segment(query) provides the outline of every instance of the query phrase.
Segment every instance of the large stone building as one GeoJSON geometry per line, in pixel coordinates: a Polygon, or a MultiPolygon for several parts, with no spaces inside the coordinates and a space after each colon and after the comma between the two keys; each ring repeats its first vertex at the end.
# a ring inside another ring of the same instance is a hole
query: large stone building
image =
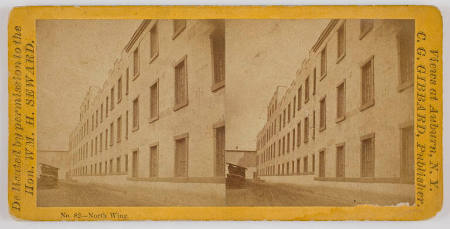
{"type": "Polygon", "coordinates": [[[182,194],[183,198],[167,198],[167,204],[207,204],[223,204],[225,191],[224,184],[225,110],[224,101],[225,71],[225,57],[224,20],[144,20],[124,48],[121,58],[117,60],[102,88],[91,88],[80,108],[80,120],[78,126],[70,136],[70,152],[73,157],[71,174],[73,178],[80,181],[119,185],[126,187],[150,188],[153,194],[168,195],[168,189],[182,194]],[[189,194],[200,198],[191,199],[189,194]]]}
{"type": "Polygon", "coordinates": [[[318,185],[330,185],[334,187],[350,187],[396,194],[414,196],[414,163],[413,134],[414,100],[413,87],[414,75],[413,71],[414,55],[414,20],[352,20],[331,20],[310,51],[309,57],[305,59],[299,68],[293,81],[287,88],[278,87],[267,107],[267,122],[257,136],[257,173],[260,178],[273,182],[318,185]]]}

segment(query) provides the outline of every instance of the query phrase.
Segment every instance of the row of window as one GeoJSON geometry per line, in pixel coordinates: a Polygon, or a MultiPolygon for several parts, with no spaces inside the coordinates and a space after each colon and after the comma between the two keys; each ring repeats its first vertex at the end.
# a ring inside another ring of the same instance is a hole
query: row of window
{"type": "MultiPolygon", "coordinates": [[[[400,151],[400,176],[409,182],[413,182],[414,176],[414,131],[413,126],[409,125],[400,129],[401,138],[400,143],[401,147],[400,151]]],[[[373,133],[361,137],[360,166],[360,177],[375,177],[375,159],[376,155],[375,148],[375,134],[373,133]]],[[[262,176],[290,175],[309,174],[308,165],[308,156],[303,156],[303,169],[302,171],[300,165],[301,158],[297,158],[296,169],[294,167],[296,162],[294,161],[277,164],[277,170],[275,170],[275,165],[261,166],[263,165],[258,166],[258,174],[262,176]]],[[[346,177],[345,143],[336,144],[335,167],[335,177],[346,177]]],[[[319,160],[318,162],[319,168],[318,177],[325,177],[326,162],[325,149],[319,150],[319,160]]],[[[312,168],[311,172],[315,173],[315,154],[312,154],[312,168]]],[[[258,160],[259,163],[265,163],[258,160]]]]}
{"type": "Polygon", "coordinates": [[[311,159],[312,167],[310,172],[309,167],[309,156],[304,156],[302,160],[302,158],[297,158],[296,161],[293,160],[289,162],[281,163],[276,165],[272,165],[266,166],[265,167],[258,170],[258,175],[263,176],[274,176],[279,175],[277,176],[290,175],[307,175],[315,172],[315,154],[311,154],[311,159]],[[303,163],[300,162],[303,160],[303,163]]]}
{"type": "MultiPolygon", "coordinates": [[[[121,156],[118,156],[115,160],[112,158],[103,162],[101,161],[88,165],[84,165],[76,168],[73,172],[74,175],[98,175],[117,174],[121,174],[122,172],[128,172],[128,155],[124,155],[125,165],[124,171],[121,168],[121,156]]],[[[188,177],[188,146],[189,134],[183,134],[174,137],[175,141],[175,177],[188,177]]],[[[215,147],[215,176],[224,176],[225,166],[224,156],[225,150],[225,126],[214,127],[215,141],[214,139],[215,147]]],[[[159,144],[152,144],[150,147],[149,176],[152,177],[158,177],[159,171],[159,144]]],[[[139,157],[139,150],[137,149],[132,151],[131,166],[132,171],[131,172],[132,177],[138,177],[139,157]]]]}
{"type": "MultiPolygon", "coordinates": [[[[271,160],[276,158],[276,155],[281,156],[288,154],[292,151],[301,146],[302,138],[302,121],[299,121],[295,127],[284,136],[280,137],[278,140],[278,145],[276,140],[269,146],[265,148],[260,155],[257,155],[257,160],[259,160],[259,163],[264,163],[271,160]]],[[[309,138],[310,126],[309,122],[309,117],[305,117],[303,121],[303,142],[308,144],[309,138]]],[[[315,139],[315,112],[313,112],[312,132],[313,132],[312,138],[315,139]]]]}
{"type": "MultiPolygon", "coordinates": [[[[257,142],[257,150],[266,145],[275,134],[283,128],[290,122],[291,118],[295,118],[296,104],[299,111],[302,105],[303,86],[304,86],[305,105],[309,100],[310,92],[310,87],[309,76],[307,76],[303,85],[300,85],[297,90],[297,95],[294,96],[292,105],[293,108],[291,113],[291,103],[280,113],[278,119],[276,118],[265,128],[265,132],[257,142]]],[[[400,85],[411,84],[413,80],[412,66],[414,62],[413,57],[414,40],[410,33],[411,31],[406,26],[406,29],[402,29],[397,38],[399,42],[400,78],[400,85]]],[[[361,111],[375,104],[374,67],[374,58],[373,56],[361,66],[361,111]]],[[[345,119],[345,114],[346,110],[345,105],[345,80],[337,86],[337,98],[336,121],[341,121],[345,119]]],[[[345,23],[342,23],[337,30],[337,45],[338,59],[342,59],[345,55],[345,45],[346,36],[345,23]]],[[[324,96],[320,101],[320,130],[326,129],[326,99],[324,96]]],[[[360,20],[360,40],[373,28],[373,20],[360,20]]],[[[327,72],[327,65],[326,61],[327,57],[326,44],[320,53],[321,69],[321,81],[327,72]]],[[[276,113],[277,105],[277,100],[268,109],[268,120],[276,113]]],[[[316,67],[313,70],[313,96],[316,91],[316,67]]]]}
{"type": "Polygon", "coordinates": [[[99,175],[116,174],[120,174],[128,172],[128,155],[122,155],[124,156],[119,156],[115,158],[116,159],[112,158],[108,161],[107,159],[103,162],[100,161],[100,162],[88,165],[86,165],[73,169],[72,173],[74,176],[93,175],[99,175]],[[122,157],[124,157],[124,168],[122,172],[122,169],[122,157]]]}
{"type": "MultiPolygon", "coordinates": [[[[225,74],[225,50],[224,25],[220,25],[211,35],[211,42],[213,74],[213,91],[218,89],[224,86],[225,74]]],[[[187,55],[177,62],[174,68],[175,76],[175,101],[174,110],[180,109],[188,104],[187,67],[187,55]]],[[[88,135],[90,130],[94,131],[99,124],[99,114],[101,124],[104,118],[104,107],[102,103],[98,109],[92,115],[91,119],[88,118],[81,127],[79,132],[76,136],[74,143],[71,147],[76,147],[83,138],[88,135]]],[[[159,94],[158,81],[150,87],[150,119],[153,121],[158,119],[158,92],[159,94]]],[[[159,43],[157,22],[150,28],[150,55],[151,61],[159,55],[159,43]]],[[[105,118],[108,118],[108,113],[114,109],[115,99],[115,88],[114,84],[110,90],[110,95],[105,97],[105,118]]],[[[139,47],[137,47],[133,53],[133,72],[135,79],[139,74],[139,47]]],[[[186,26],[186,20],[174,20],[174,39],[186,26]]],[[[122,75],[117,82],[117,103],[120,103],[122,99],[122,75]]],[[[137,129],[139,124],[137,116],[139,112],[133,112],[133,128],[137,129]]],[[[128,95],[129,89],[129,69],[127,68],[125,73],[126,79],[126,95],[128,95]]],[[[138,111],[138,96],[133,102],[133,111],[138,111]]]]}

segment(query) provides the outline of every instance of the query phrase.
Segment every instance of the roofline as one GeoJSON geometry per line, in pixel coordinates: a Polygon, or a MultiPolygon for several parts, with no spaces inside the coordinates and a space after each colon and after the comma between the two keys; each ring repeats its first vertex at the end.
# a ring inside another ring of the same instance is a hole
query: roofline
{"type": "Polygon", "coordinates": [[[136,30],[132,36],[130,40],[127,44],[124,49],[128,53],[135,43],[140,36],[151,21],[151,19],[144,19],[137,29],[136,30]]]}
{"type": "Polygon", "coordinates": [[[329,35],[331,31],[335,26],[339,20],[340,19],[332,19],[328,24],[324,30],[322,32],[315,44],[313,45],[312,49],[315,53],[321,45],[325,39],[329,35]]]}

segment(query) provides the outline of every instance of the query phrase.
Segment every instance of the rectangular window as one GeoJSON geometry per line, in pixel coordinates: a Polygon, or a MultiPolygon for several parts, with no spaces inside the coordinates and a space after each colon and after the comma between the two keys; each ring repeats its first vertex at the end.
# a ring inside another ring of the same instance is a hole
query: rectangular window
{"type": "Polygon", "coordinates": [[[126,95],[128,95],[129,91],[129,68],[127,68],[126,71],[126,95]]]}
{"type": "Polygon", "coordinates": [[[291,161],[292,174],[294,174],[295,170],[295,162],[293,161],[291,161]]]}
{"type": "Polygon", "coordinates": [[[309,87],[310,89],[309,80],[309,75],[305,80],[305,105],[309,100],[309,93],[310,95],[309,90],[310,92],[309,87]]]}
{"type": "Polygon", "coordinates": [[[295,118],[296,110],[296,96],[294,96],[293,103],[293,118],[295,118]]]}
{"type": "Polygon", "coordinates": [[[108,129],[106,129],[105,132],[105,150],[109,149],[108,148],[108,129]]]}
{"type": "Polygon", "coordinates": [[[110,125],[110,145],[111,147],[114,143],[114,122],[111,122],[110,125]]]}
{"type": "Polygon", "coordinates": [[[132,156],[132,177],[136,178],[137,176],[138,178],[138,151],[136,150],[137,151],[133,151],[132,156]]]}
{"type": "Polygon", "coordinates": [[[95,140],[95,155],[97,155],[98,151],[98,138],[96,135],[95,140]]]}
{"type": "Polygon", "coordinates": [[[150,88],[150,121],[154,121],[154,120],[158,119],[159,115],[159,81],[156,81],[150,88]]]}
{"type": "Polygon", "coordinates": [[[373,20],[371,19],[361,19],[360,22],[360,39],[362,39],[371,29],[372,31],[373,25],[373,20]]]}
{"type": "Polygon", "coordinates": [[[345,80],[344,82],[340,84],[337,88],[337,121],[340,121],[344,119],[345,118],[346,106],[346,97],[345,84],[345,80]]]}
{"type": "Polygon", "coordinates": [[[121,130],[122,122],[121,115],[117,120],[117,142],[120,142],[121,140],[121,130]]]}
{"type": "Polygon", "coordinates": [[[306,144],[309,140],[309,118],[307,117],[305,117],[304,122],[304,141],[306,144]]]}
{"type": "Polygon", "coordinates": [[[375,135],[371,134],[361,139],[361,177],[374,177],[375,171],[375,147],[374,143],[375,139],[375,135]]]}
{"type": "Polygon", "coordinates": [[[113,159],[110,159],[109,166],[109,174],[112,174],[113,172],[113,159]]]}
{"type": "Polygon", "coordinates": [[[414,130],[413,125],[402,128],[401,129],[401,157],[400,155],[401,161],[401,170],[400,176],[403,182],[408,183],[414,183],[414,130]]]}
{"type": "Polygon", "coordinates": [[[312,157],[312,171],[314,174],[315,170],[315,154],[313,154],[312,157]]]}
{"type": "Polygon", "coordinates": [[[212,90],[214,91],[224,86],[225,78],[225,37],[224,30],[223,28],[219,28],[210,36],[212,55],[213,78],[213,82],[212,90]]]}
{"type": "Polygon", "coordinates": [[[101,108],[100,117],[100,122],[103,122],[103,104],[101,104],[101,108]]]}
{"type": "Polygon", "coordinates": [[[128,172],[128,154],[126,154],[125,157],[125,172],[128,172]]]}
{"type": "Polygon", "coordinates": [[[284,109],[283,112],[283,129],[285,127],[286,121],[286,109],[284,109]]]}
{"type": "Polygon", "coordinates": [[[110,109],[113,110],[114,108],[114,96],[115,98],[114,93],[114,87],[112,87],[111,90],[111,96],[110,94],[111,98],[111,102],[110,109]]]}
{"type": "Polygon", "coordinates": [[[187,81],[187,67],[186,58],[185,56],[175,67],[175,110],[179,109],[182,107],[186,106],[188,102],[188,93],[187,88],[188,90],[187,81]]]}
{"type": "Polygon", "coordinates": [[[317,94],[316,93],[316,68],[314,68],[313,73],[313,95],[317,94]]]}
{"type": "Polygon", "coordinates": [[[367,63],[362,66],[361,70],[362,74],[361,97],[362,104],[361,105],[361,109],[364,109],[373,105],[374,103],[374,75],[373,68],[374,62],[372,57],[367,63]]]}
{"type": "Polygon", "coordinates": [[[96,127],[98,127],[98,113],[99,115],[98,110],[96,110],[96,116],[95,120],[96,118],[95,124],[96,122],[96,127]]]}
{"type": "Polygon", "coordinates": [[[312,121],[312,139],[315,139],[315,134],[316,114],[315,110],[314,109],[312,116],[313,120],[312,121]]]}
{"type": "Polygon", "coordinates": [[[186,20],[182,19],[177,19],[173,20],[173,34],[172,38],[175,39],[186,27],[186,20]]]}
{"type": "Polygon", "coordinates": [[[413,86],[414,74],[414,25],[410,26],[406,26],[402,30],[398,36],[399,55],[400,67],[400,82],[399,89],[401,90],[409,86],[413,86]]]}
{"type": "Polygon", "coordinates": [[[109,98],[107,95],[106,100],[106,104],[105,102],[106,106],[106,107],[105,111],[106,113],[105,117],[108,117],[109,109],[109,98]]]}
{"type": "Polygon", "coordinates": [[[285,142],[286,144],[285,136],[283,136],[283,140],[282,149],[282,153],[284,156],[285,152],[285,142]]]}
{"type": "Polygon", "coordinates": [[[116,172],[119,173],[121,172],[121,159],[122,158],[118,157],[116,159],[116,172]]]}
{"type": "Polygon", "coordinates": [[[175,176],[178,177],[187,177],[188,175],[188,137],[183,137],[176,139],[175,166],[175,176]]]}
{"type": "Polygon", "coordinates": [[[326,99],[325,97],[320,100],[320,116],[319,125],[320,131],[324,130],[326,127],[326,99]]]}
{"type": "Polygon", "coordinates": [[[294,129],[292,131],[292,151],[296,150],[295,149],[295,139],[296,141],[295,134],[295,126],[294,129]]]}
{"type": "Polygon", "coordinates": [[[298,122],[297,127],[297,146],[298,148],[301,144],[301,122],[302,121],[298,122]]]}
{"type": "Polygon", "coordinates": [[[327,47],[325,46],[322,50],[320,55],[321,71],[321,80],[327,73],[327,47]]]}
{"type": "Polygon", "coordinates": [[[302,105],[302,89],[301,85],[298,89],[297,95],[298,99],[297,109],[300,110],[302,105]]]}
{"type": "Polygon", "coordinates": [[[287,150],[287,153],[291,152],[290,151],[290,133],[287,133],[287,148],[286,146],[287,150]]]}
{"type": "Polygon", "coordinates": [[[158,145],[154,145],[150,147],[150,171],[149,173],[150,177],[158,177],[158,169],[159,164],[158,159],[159,158],[158,153],[158,145]]]}
{"type": "Polygon", "coordinates": [[[279,139],[278,146],[278,156],[280,156],[282,151],[281,150],[281,139],[279,139]]]}
{"type": "Polygon", "coordinates": [[[125,128],[125,139],[128,139],[128,132],[129,114],[127,109],[126,113],[125,128]]]}
{"type": "Polygon", "coordinates": [[[133,53],[133,71],[134,77],[137,77],[139,74],[139,65],[140,67],[139,58],[139,48],[136,48],[133,53]]]}
{"type": "Polygon", "coordinates": [[[325,177],[325,151],[320,151],[319,154],[319,177],[325,177]]]}
{"type": "Polygon", "coordinates": [[[336,149],[336,177],[345,177],[345,146],[343,145],[338,145],[336,149]]]}
{"type": "Polygon", "coordinates": [[[94,141],[95,140],[91,139],[91,148],[90,150],[91,154],[91,158],[94,154],[94,141]]]}
{"type": "Polygon", "coordinates": [[[99,146],[99,152],[102,152],[103,144],[103,133],[100,133],[99,146]]]}
{"type": "Polygon", "coordinates": [[[133,130],[137,130],[139,127],[139,101],[137,97],[133,102],[133,130]]]}
{"type": "Polygon", "coordinates": [[[223,126],[221,127],[215,128],[215,176],[219,176],[221,177],[225,176],[225,127],[223,126]]]}
{"type": "Polygon", "coordinates": [[[337,55],[338,61],[342,59],[345,55],[346,43],[345,26],[345,23],[340,26],[340,27],[337,31],[337,55]]]}
{"type": "Polygon", "coordinates": [[[289,175],[289,162],[287,162],[286,165],[286,175],[289,175]]]}
{"type": "Polygon", "coordinates": [[[296,172],[297,174],[301,174],[300,173],[301,169],[300,171],[301,166],[300,168],[300,163],[301,159],[299,158],[297,158],[297,162],[296,165],[297,163],[296,172]]]}
{"type": "Polygon", "coordinates": [[[150,61],[152,61],[158,56],[159,52],[159,44],[158,29],[157,24],[153,24],[155,25],[150,29],[150,61]]]}
{"type": "Polygon", "coordinates": [[[118,95],[118,99],[117,103],[120,103],[122,99],[122,78],[121,76],[118,80],[118,92],[117,90],[118,95]]]}
{"type": "Polygon", "coordinates": [[[308,173],[308,156],[305,156],[303,159],[303,171],[305,174],[308,173]]]}
{"type": "Polygon", "coordinates": [[[291,104],[288,104],[288,121],[286,122],[290,123],[291,117],[291,104]]]}

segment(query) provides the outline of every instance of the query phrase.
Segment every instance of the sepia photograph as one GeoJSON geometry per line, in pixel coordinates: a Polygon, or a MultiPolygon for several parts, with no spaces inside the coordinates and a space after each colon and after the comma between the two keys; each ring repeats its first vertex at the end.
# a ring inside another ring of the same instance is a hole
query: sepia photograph
{"type": "Polygon", "coordinates": [[[415,196],[414,175],[414,86],[414,20],[333,19],[329,20],[261,21],[243,21],[227,24],[227,59],[227,86],[225,98],[227,134],[226,151],[226,162],[228,166],[226,204],[233,206],[353,206],[362,204],[379,205],[413,205],[415,196]]]}
{"type": "Polygon", "coordinates": [[[225,25],[223,20],[38,20],[37,24],[38,106],[38,164],[39,168],[37,206],[216,206],[225,204],[225,165],[224,158],[225,136],[225,67],[224,63],[225,47],[224,39],[225,25]]]}
{"type": "Polygon", "coordinates": [[[415,201],[414,171],[414,19],[220,19],[72,20],[36,20],[37,102],[37,207],[156,206],[353,206],[360,205],[413,206],[415,201]]]}

